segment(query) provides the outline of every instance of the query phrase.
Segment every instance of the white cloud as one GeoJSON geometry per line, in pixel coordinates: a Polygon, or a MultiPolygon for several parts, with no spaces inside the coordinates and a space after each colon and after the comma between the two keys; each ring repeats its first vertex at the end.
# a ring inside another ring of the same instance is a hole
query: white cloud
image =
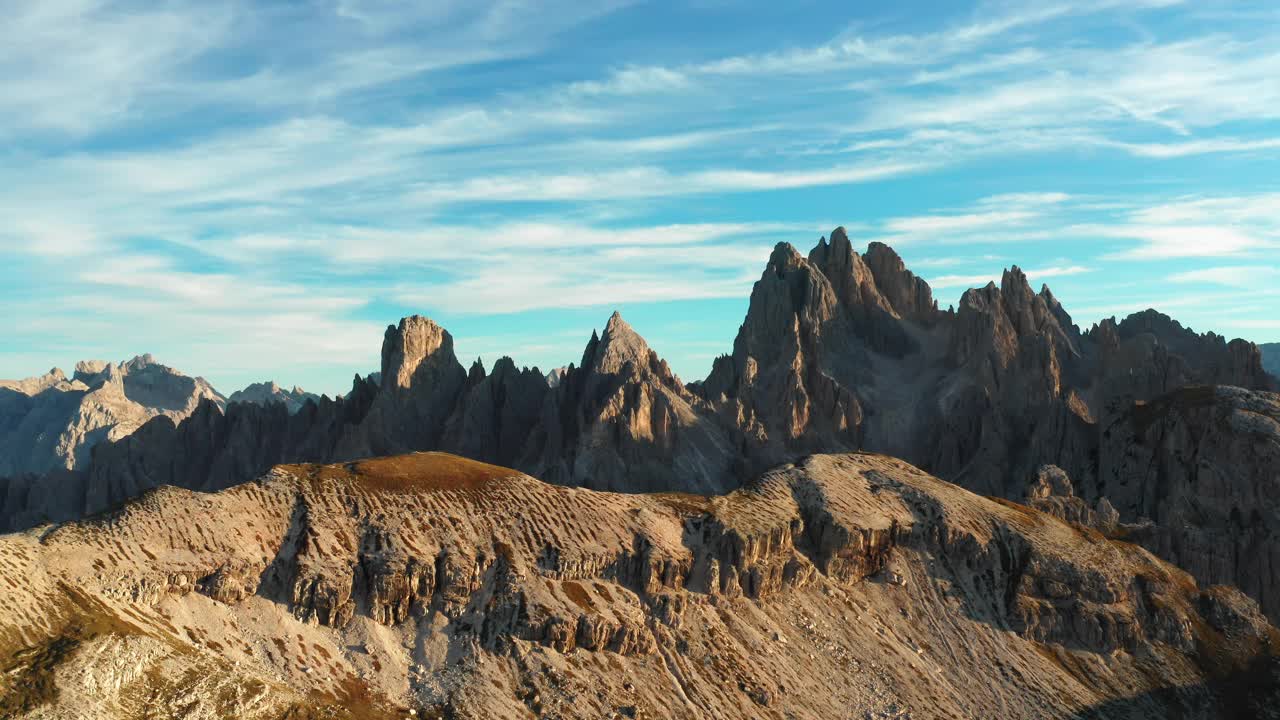
{"type": "Polygon", "coordinates": [[[691,80],[681,71],[662,67],[652,66],[626,68],[614,71],[606,81],[581,81],[571,84],[568,88],[569,94],[594,95],[629,95],[676,91],[683,91],[692,88],[691,80]]]}
{"type": "Polygon", "coordinates": [[[10,7],[0,28],[0,75],[6,78],[5,91],[0,96],[0,137],[21,129],[49,130],[72,133],[88,133],[131,112],[142,96],[155,93],[192,59],[229,39],[234,13],[228,6],[180,2],[138,9],[110,7],[107,3],[90,0],[45,0],[37,3],[24,3],[10,7]]]}
{"type": "Polygon", "coordinates": [[[1214,153],[1243,153],[1280,148],[1280,138],[1269,138],[1246,140],[1231,138],[1216,138],[1203,140],[1194,140],[1177,143],[1130,143],[1120,142],[1108,143],[1138,156],[1156,158],[1175,158],[1214,153]]]}
{"type": "Polygon", "coordinates": [[[1247,288],[1275,287],[1280,285],[1280,268],[1272,266],[1220,266],[1176,273],[1169,276],[1169,281],[1182,284],[1201,283],[1247,288]]]}
{"type": "Polygon", "coordinates": [[[1004,193],[985,197],[979,200],[979,204],[999,207],[1014,206],[1056,206],[1071,200],[1071,195],[1060,192],[1018,192],[1016,193],[1004,193]]]}
{"type": "Polygon", "coordinates": [[[15,253],[72,258],[91,253],[102,247],[103,241],[92,228],[85,225],[56,218],[28,218],[18,220],[8,228],[0,230],[0,249],[7,249],[15,253]]]}
{"type": "MultiPolygon", "coordinates": [[[[943,289],[957,287],[981,287],[991,282],[999,284],[1002,274],[974,274],[970,275],[944,275],[928,280],[932,288],[943,289]]],[[[1029,282],[1034,283],[1052,278],[1078,275],[1091,272],[1091,268],[1079,265],[1061,265],[1023,270],[1029,282]]]]}
{"type": "Polygon", "coordinates": [[[1113,254],[1112,259],[1152,259],[1231,256],[1277,248],[1277,244],[1258,237],[1247,231],[1231,227],[1186,225],[1178,226],[1162,226],[1136,224],[1102,227],[1078,228],[1083,232],[1089,232],[1098,236],[1141,241],[1138,246],[1113,254]]]}
{"type": "Polygon", "coordinates": [[[1028,278],[1041,279],[1077,275],[1084,273],[1090,272],[1091,268],[1078,265],[1060,265],[1028,270],[1024,271],[1028,278]]]}
{"type": "Polygon", "coordinates": [[[919,172],[928,166],[911,163],[865,163],[820,169],[765,171],[720,168],[686,173],[674,173],[658,167],[636,167],[588,174],[556,175],[516,175],[475,178],[460,182],[430,184],[411,193],[412,200],[425,203],[494,202],[599,200],[696,195],[710,193],[743,192],[861,183],[919,172]]]}
{"type": "Polygon", "coordinates": [[[885,228],[889,231],[895,233],[928,234],[962,230],[1019,224],[1033,217],[1032,213],[1021,211],[1012,211],[1000,212],[993,212],[952,215],[935,215],[905,218],[895,218],[885,222],[885,228]]]}

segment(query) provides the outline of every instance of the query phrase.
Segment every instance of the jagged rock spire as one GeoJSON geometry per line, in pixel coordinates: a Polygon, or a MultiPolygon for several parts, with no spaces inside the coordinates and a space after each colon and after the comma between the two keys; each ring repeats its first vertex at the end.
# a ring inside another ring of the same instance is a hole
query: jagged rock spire
{"type": "Polygon", "coordinates": [[[619,312],[615,311],[609,318],[596,350],[593,354],[593,363],[590,367],[598,372],[609,373],[618,373],[627,362],[632,362],[641,367],[648,364],[651,351],[645,340],[624,320],[619,312]]]}
{"type": "Polygon", "coordinates": [[[454,353],[452,336],[442,327],[430,319],[419,315],[413,315],[401,319],[397,326],[388,326],[384,336],[381,367],[381,380],[383,389],[402,390],[412,387],[424,363],[436,365],[458,364],[454,353]]]}

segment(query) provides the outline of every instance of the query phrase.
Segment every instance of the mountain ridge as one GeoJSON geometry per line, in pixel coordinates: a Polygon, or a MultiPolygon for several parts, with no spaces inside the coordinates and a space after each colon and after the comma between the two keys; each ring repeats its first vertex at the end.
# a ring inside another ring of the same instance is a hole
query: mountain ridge
{"type": "Polygon", "coordinates": [[[423,453],[331,465],[283,465],[250,482],[207,495],[165,486],[105,516],[0,537],[0,582],[11,590],[0,623],[0,656],[10,660],[0,678],[0,712],[21,717],[106,717],[122,720],[190,712],[200,717],[376,718],[607,717],[828,718],[834,706],[871,718],[1019,717],[1165,716],[1212,718],[1264,715],[1275,703],[1279,633],[1237,589],[1205,586],[1142,549],[1020,505],[982,498],[892,458],[872,454],[818,455],[773,470],[728,495],[616,494],[547,484],[512,470],[439,453],[423,453]]]}
{"type": "MultiPolygon", "coordinates": [[[[442,450],[520,470],[557,484],[611,491],[725,493],[770,468],[816,452],[873,451],[893,455],[982,494],[1021,499],[1027,479],[1045,465],[1060,466],[1090,503],[1111,494],[1115,481],[1099,469],[1127,468],[1126,451],[1105,437],[1137,408],[1191,385],[1230,385],[1263,392],[1276,388],[1254,344],[1195,333],[1155,310],[1103,321],[1082,332],[1046,286],[1035,293],[1017,265],[1005,271],[1000,282],[967,290],[956,308],[939,309],[926,282],[912,274],[891,247],[876,242],[858,254],[841,227],[806,254],[779,242],[757,282],[731,354],[719,357],[705,381],[684,384],[617,312],[588,340],[579,365],[558,370],[554,387],[538,368],[519,369],[510,358],[464,368],[444,327],[414,315],[386,328],[379,374],[353,378],[352,391],[340,399],[321,398],[290,414],[283,406],[203,405],[181,423],[159,418],[127,437],[98,447],[88,470],[54,478],[23,477],[0,480],[0,515],[12,529],[106,510],[161,484],[213,491],[253,479],[279,463],[344,461],[423,450],[442,450]]],[[[1225,525],[1233,504],[1262,491],[1267,476],[1244,469],[1231,477],[1246,487],[1195,532],[1225,525]]],[[[1123,522],[1175,522],[1175,514],[1146,517],[1140,503],[1119,504],[1123,522]]],[[[1280,578],[1268,576],[1254,591],[1275,618],[1280,609],[1265,598],[1280,594],[1280,578]]],[[[1207,580],[1236,577],[1210,563],[1179,557],[1207,580]]],[[[1176,529],[1151,545],[1171,557],[1176,529]]],[[[1165,481],[1135,470],[1130,471],[1148,488],[1165,481]]]]}
{"type": "Polygon", "coordinates": [[[56,366],[42,376],[15,381],[0,380],[0,476],[83,469],[89,462],[92,448],[100,442],[124,438],[156,415],[182,421],[206,399],[222,407],[227,400],[201,377],[191,377],[157,362],[149,353],[118,363],[97,360],[77,361],[70,379],[56,366]]]}

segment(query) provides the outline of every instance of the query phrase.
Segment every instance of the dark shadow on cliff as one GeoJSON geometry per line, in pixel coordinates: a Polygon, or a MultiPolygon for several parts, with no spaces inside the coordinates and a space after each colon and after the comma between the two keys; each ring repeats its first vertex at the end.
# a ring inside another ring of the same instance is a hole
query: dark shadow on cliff
{"type": "Polygon", "coordinates": [[[1189,686],[1162,688],[1136,696],[1112,699],[1084,709],[1070,716],[1070,720],[1132,720],[1151,718],[1169,718],[1173,720],[1213,719],[1234,720],[1261,720],[1265,718],[1280,718],[1280,658],[1264,656],[1247,668],[1205,683],[1189,686]]]}

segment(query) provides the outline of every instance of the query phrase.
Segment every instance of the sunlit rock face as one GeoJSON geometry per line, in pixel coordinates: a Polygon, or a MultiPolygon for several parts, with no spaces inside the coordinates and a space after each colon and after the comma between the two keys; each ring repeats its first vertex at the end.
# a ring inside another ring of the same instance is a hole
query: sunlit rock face
{"type": "MultiPolygon", "coordinates": [[[[856,717],[980,718],[997,706],[1011,717],[1091,717],[1100,712],[1202,718],[1252,717],[1278,698],[1271,657],[1277,633],[1249,598],[1230,588],[1204,585],[1138,547],[1027,507],[980,497],[890,457],[862,454],[818,455],[770,470],[742,488],[721,496],[607,493],[547,484],[517,471],[441,453],[423,453],[336,464],[280,465],[256,480],[211,494],[162,487],[104,517],[0,537],[0,584],[8,589],[0,626],[0,706],[7,718],[90,717],[387,718],[610,717],[830,718],[832,703],[856,717]]],[[[1071,489],[1061,470],[1048,469],[1030,485],[1037,501],[1071,489]]]]}
{"type": "Polygon", "coordinates": [[[123,438],[154,417],[163,416],[179,422],[191,414],[205,399],[221,406],[226,400],[202,378],[189,376],[156,362],[151,355],[142,355],[116,365],[102,361],[80,361],[70,379],[57,367],[42,376],[16,381],[0,381],[0,477],[85,469],[89,464],[91,451],[98,443],[123,438]]]}

